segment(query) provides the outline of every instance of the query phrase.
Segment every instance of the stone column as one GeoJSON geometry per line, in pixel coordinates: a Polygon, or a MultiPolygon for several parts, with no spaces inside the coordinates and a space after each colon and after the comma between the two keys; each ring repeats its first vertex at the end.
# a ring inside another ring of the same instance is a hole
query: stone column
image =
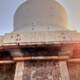
{"type": "MultiPolygon", "coordinates": [[[[67,62],[65,61],[59,61],[59,65],[60,73],[61,76],[59,80],[70,80],[69,71],[68,72],[67,62]]],[[[63,45],[63,48],[62,46],[60,53],[59,51],[59,55],[64,56],[69,56],[70,57],[72,55],[73,47],[72,45],[63,45]]]]}
{"type": "Polygon", "coordinates": [[[24,62],[17,62],[16,65],[15,73],[14,80],[23,80],[23,76],[24,68],[24,62]]]}
{"type": "Polygon", "coordinates": [[[67,65],[66,61],[59,61],[59,65],[60,73],[61,76],[59,80],[70,80],[70,78],[67,65]]]}
{"type": "MultiPolygon", "coordinates": [[[[16,63],[16,67],[15,71],[14,80],[23,80],[23,76],[24,68],[24,61],[22,62],[18,62],[16,63]]],[[[23,55],[23,54],[19,49],[15,49],[11,51],[11,55],[14,57],[22,57],[23,55]]]]}

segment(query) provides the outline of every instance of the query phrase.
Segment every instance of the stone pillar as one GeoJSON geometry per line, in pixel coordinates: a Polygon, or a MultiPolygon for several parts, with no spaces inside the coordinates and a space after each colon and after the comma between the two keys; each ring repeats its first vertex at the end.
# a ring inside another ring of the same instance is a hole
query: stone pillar
{"type": "MultiPolygon", "coordinates": [[[[59,66],[60,74],[61,76],[59,80],[70,80],[69,71],[68,72],[67,62],[65,61],[59,61],[59,66]]],[[[62,46],[60,53],[59,51],[59,55],[64,56],[69,56],[70,57],[72,55],[73,47],[72,45],[63,45],[63,48],[62,46]]]]}
{"type": "Polygon", "coordinates": [[[24,62],[17,62],[16,65],[15,73],[14,80],[23,80],[23,76],[24,68],[24,62]]]}
{"type": "MultiPolygon", "coordinates": [[[[14,80],[23,80],[23,76],[24,68],[24,61],[22,62],[18,62],[16,63],[16,67],[15,71],[14,80]]],[[[19,50],[21,49],[15,49],[11,51],[11,55],[14,57],[22,57],[23,55],[23,53],[19,50]]]]}
{"type": "Polygon", "coordinates": [[[60,73],[61,76],[59,80],[70,80],[68,69],[66,61],[59,61],[59,65],[60,73]]]}

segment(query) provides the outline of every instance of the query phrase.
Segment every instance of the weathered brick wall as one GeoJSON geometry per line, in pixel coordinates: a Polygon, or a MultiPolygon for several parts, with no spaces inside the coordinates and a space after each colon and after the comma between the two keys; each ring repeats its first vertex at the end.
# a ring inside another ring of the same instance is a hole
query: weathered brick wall
{"type": "Polygon", "coordinates": [[[4,65],[0,65],[0,80],[14,80],[15,65],[13,64],[2,64],[4,65]]]}
{"type": "Polygon", "coordinates": [[[29,62],[29,61],[24,63],[26,64],[23,66],[25,66],[24,73],[23,80],[59,80],[60,76],[59,70],[59,66],[58,62],[53,61],[55,62],[51,61],[35,61],[29,62]]]}
{"type": "Polygon", "coordinates": [[[68,63],[68,67],[70,76],[70,80],[80,80],[80,63],[68,63]]]}

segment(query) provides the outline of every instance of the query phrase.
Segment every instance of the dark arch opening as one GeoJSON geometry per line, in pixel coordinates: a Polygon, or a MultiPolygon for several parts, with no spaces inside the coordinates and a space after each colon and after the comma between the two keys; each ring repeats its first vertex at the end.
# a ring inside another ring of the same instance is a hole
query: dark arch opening
{"type": "Polygon", "coordinates": [[[5,60],[12,59],[11,53],[8,51],[2,51],[4,52],[0,52],[0,60],[5,60]]]}
{"type": "Polygon", "coordinates": [[[54,47],[55,48],[47,47],[31,47],[29,48],[21,48],[21,52],[25,55],[23,56],[57,56],[59,54],[60,48],[54,47]]]}

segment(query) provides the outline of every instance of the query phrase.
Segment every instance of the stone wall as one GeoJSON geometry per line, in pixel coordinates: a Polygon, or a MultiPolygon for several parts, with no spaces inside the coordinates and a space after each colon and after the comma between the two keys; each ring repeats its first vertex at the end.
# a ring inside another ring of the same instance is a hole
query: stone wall
{"type": "Polygon", "coordinates": [[[0,80],[14,80],[14,76],[15,68],[15,64],[2,64],[4,65],[0,65],[0,80]]]}
{"type": "MultiPolygon", "coordinates": [[[[61,80],[61,76],[60,72],[59,63],[55,61],[48,61],[50,60],[46,61],[48,60],[44,61],[38,61],[40,60],[36,61],[28,61],[24,62],[24,65],[23,78],[22,80],[61,80]]],[[[14,80],[15,68],[15,64],[3,64],[5,65],[0,65],[0,80],[14,80]]],[[[70,80],[80,80],[80,63],[68,63],[68,71],[69,69],[70,80]]]]}
{"type": "Polygon", "coordinates": [[[59,80],[60,76],[60,72],[59,74],[60,70],[59,72],[59,66],[58,62],[53,61],[55,62],[51,61],[29,61],[24,63],[26,64],[23,66],[25,66],[24,73],[23,80],[59,80]]]}
{"type": "Polygon", "coordinates": [[[70,76],[70,80],[80,80],[80,63],[68,63],[69,74],[70,76]]]}

